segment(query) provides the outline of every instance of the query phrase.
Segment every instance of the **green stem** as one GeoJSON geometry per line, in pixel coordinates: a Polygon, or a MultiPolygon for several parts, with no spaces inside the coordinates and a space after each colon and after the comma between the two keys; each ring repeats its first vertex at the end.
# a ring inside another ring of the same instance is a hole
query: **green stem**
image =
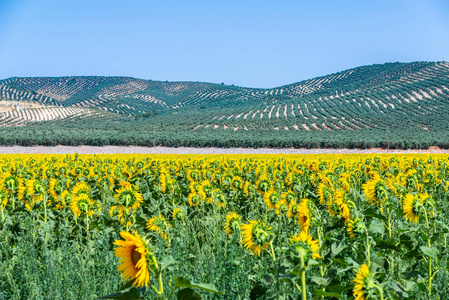
{"type": "Polygon", "coordinates": [[[165,299],[164,294],[163,285],[162,276],[162,272],[160,271],[158,271],[158,281],[159,291],[160,299],[165,299]]]}
{"type": "Polygon", "coordinates": [[[366,235],[366,253],[368,265],[368,268],[370,268],[370,248],[369,235],[367,230],[366,235]]]}
{"type": "Polygon", "coordinates": [[[275,254],[272,242],[272,239],[269,244],[270,246],[271,251],[270,252],[271,257],[272,257],[274,262],[276,261],[275,254]]]}
{"type": "MultiPolygon", "coordinates": [[[[427,286],[428,288],[428,292],[429,298],[431,295],[431,291],[432,273],[432,259],[429,255],[428,262],[428,275],[429,277],[427,286]]],[[[427,234],[427,241],[428,247],[430,250],[431,246],[430,232],[428,218],[427,213],[425,210],[424,213],[426,222],[427,234]]]]}
{"type": "Polygon", "coordinates": [[[383,292],[382,290],[378,285],[374,284],[373,286],[379,291],[380,299],[381,300],[385,299],[383,297],[383,292]]]}
{"type": "Polygon", "coordinates": [[[306,287],[305,272],[304,255],[305,254],[304,251],[300,251],[300,257],[302,269],[301,272],[301,278],[302,296],[302,300],[306,300],[306,287]]]}

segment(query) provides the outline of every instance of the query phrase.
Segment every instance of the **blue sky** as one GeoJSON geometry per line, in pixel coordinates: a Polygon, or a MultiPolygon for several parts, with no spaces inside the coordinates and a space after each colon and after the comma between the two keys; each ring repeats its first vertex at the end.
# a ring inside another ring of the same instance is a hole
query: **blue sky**
{"type": "Polygon", "coordinates": [[[0,0],[0,79],[11,77],[92,75],[113,76],[129,76],[153,80],[223,82],[240,86],[267,88],[283,85],[364,65],[389,62],[432,61],[449,61],[449,0],[404,0],[302,1],[188,0],[152,0],[106,1],[84,0],[71,1],[51,0],[0,0]]]}

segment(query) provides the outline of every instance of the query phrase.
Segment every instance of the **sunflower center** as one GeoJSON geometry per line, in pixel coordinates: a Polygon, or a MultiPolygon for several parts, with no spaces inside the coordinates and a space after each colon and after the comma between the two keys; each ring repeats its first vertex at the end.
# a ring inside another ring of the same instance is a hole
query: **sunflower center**
{"type": "Polygon", "coordinates": [[[141,258],[141,254],[140,253],[136,251],[136,247],[134,246],[131,250],[131,259],[133,263],[134,266],[136,266],[138,262],[141,258]]]}

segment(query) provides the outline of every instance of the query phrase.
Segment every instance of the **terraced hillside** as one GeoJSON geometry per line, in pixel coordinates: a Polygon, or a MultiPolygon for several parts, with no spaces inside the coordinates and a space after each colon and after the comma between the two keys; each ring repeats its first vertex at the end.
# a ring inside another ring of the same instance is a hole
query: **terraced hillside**
{"type": "Polygon", "coordinates": [[[154,144],[157,136],[160,142],[175,141],[189,144],[192,140],[201,141],[200,145],[213,143],[205,141],[213,137],[217,140],[248,140],[259,141],[261,136],[274,136],[279,140],[317,139],[318,146],[323,146],[323,141],[336,140],[353,140],[390,146],[390,139],[398,139],[396,147],[402,147],[400,141],[407,141],[411,138],[419,142],[415,145],[445,143],[445,133],[449,127],[449,62],[416,62],[411,63],[392,63],[360,67],[272,89],[256,89],[209,83],[191,82],[165,82],[122,77],[67,77],[11,78],[0,81],[0,103],[10,101],[24,101],[45,105],[48,113],[40,113],[35,110],[0,112],[0,126],[34,125],[41,121],[62,127],[71,127],[76,117],[78,127],[88,123],[88,129],[99,128],[106,131],[114,128],[105,120],[112,120],[115,115],[121,124],[118,131],[133,131],[135,136],[151,136],[154,144]]]}

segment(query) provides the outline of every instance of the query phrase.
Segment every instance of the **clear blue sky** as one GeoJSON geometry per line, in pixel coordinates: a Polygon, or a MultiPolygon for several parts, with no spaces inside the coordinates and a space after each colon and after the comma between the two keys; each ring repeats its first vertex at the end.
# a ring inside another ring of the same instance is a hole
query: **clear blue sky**
{"type": "Polygon", "coordinates": [[[399,0],[305,1],[185,0],[149,0],[107,1],[85,0],[70,1],[62,0],[0,0],[0,79],[11,77],[87,75],[126,76],[155,80],[212,82],[262,88],[279,86],[364,65],[389,62],[432,61],[449,61],[449,0],[399,0]]]}

